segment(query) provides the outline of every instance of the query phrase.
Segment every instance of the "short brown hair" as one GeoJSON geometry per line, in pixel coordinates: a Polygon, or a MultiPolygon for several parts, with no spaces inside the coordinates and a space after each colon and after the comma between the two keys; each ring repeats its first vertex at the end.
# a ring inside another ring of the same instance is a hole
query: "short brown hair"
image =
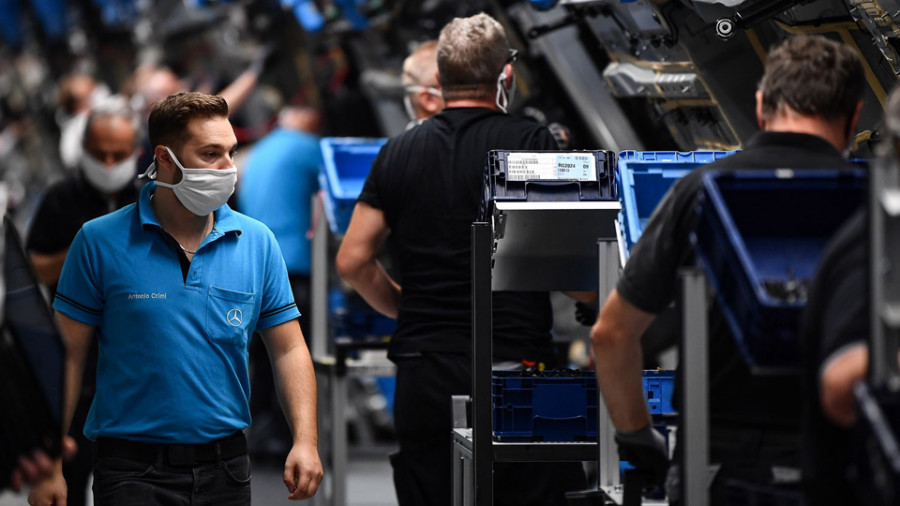
{"type": "Polygon", "coordinates": [[[190,120],[198,118],[211,118],[228,117],[228,103],[221,97],[197,92],[182,92],[167,97],[155,103],[151,110],[148,125],[148,134],[151,147],[154,148],[158,145],[173,146],[181,146],[187,134],[187,126],[190,120]]]}
{"type": "Polygon", "coordinates": [[[493,100],[496,92],[496,82],[509,56],[510,47],[502,25],[486,14],[482,13],[466,18],[455,18],[443,28],[440,34],[437,51],[437,61],[444,101],[464,99],[486,99],[493,100]]]}
{"type": "Polygon", "coordinates": [[[768,117],[787,106],[803,116],[819,116],[827,120],[836,120],[852,117],[865,85],[864,71],[860,57],[847,45],[829,40],[821,36],[798,35],[788,39],[768,54],[764,75],[761,82],[763,116],[768,117]]]}

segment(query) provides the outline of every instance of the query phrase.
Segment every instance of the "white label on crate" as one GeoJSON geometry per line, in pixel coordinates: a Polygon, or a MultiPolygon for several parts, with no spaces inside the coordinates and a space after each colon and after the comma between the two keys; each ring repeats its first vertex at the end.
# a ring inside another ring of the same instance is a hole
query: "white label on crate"
{"type": "Polygon", "coordinates": [[[507,179],[513,181],[538,180],[570,180],[593,181],[597,180],[596,168],[594,155],[590,153],[519,153],[513,152],[508,154],[507,161],[507,179]]]}

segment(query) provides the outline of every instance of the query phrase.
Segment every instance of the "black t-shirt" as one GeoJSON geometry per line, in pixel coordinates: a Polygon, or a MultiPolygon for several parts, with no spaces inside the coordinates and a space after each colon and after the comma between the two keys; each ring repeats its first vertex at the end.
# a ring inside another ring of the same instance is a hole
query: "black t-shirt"
{"type": "MultiPolygon", "coordinates": [[[[99,191],[86,181],[80,171],[50,186],[47,191],[29,227],[26,249],[31,253],[50,254],[60,253],[68,249],[84,223],[136,201],[138,196],[137,183],[128,185],[111,199],[99,191]]],[[[97,341],[93,340],[90,352],[87,357],[82,388],[82,402],[89,402],[93,395],[96,371],[97,351],[97,341]]],[[[49,286],[51,299],[56,289],[56,283],[49,286]]]]}
{"type": "Polygon", "coordinates": [[[130,185],[116,194],[115,199],[110,199],[92,186],[78,173],[52,185],[47,191],[30,225],[26,247],[29,252],[45,254],[59,253],[68,249],[83,224],[90,220],[101,216],[136,201],[138,193],[135,185],[130,185]]]}
{"type": "MultiPolygon", "coordinates": [[[[449,108],[391,140],[383,148],[374,163],[358,200],[383,211],[391,232],[392,252],[398,264],[402,288],[397,329],[392,338],[389,353],[392,357],[423,352],[471,353],[471,224],[477,220],[483,192],[485,154],[490,150],[558,150],[554,139],[547,129],[531,121],[512,117],[484,108],[449,108]]],[[[495,358],[546,360],[551,350],[552,314],[548,292],[495,292],[493,296],[493,349],[495,358]]]]}
{"type": "Polygon", "coordinates": [[[864,211],[860,210],[849,219],[833,237],[822,256],[810,293],[804,314],[801,336],[801,347],[804,364],[804,408],[803,473],[810,504],[850,504],[854,502],[846,471],[851,458],[851,430],[834,425],[822,413],[819,383],[822,366],[841,348],[864,342],[870,334],[869,306],[870,300],[867,279],[867,251],[868,237],[864,211]]]}
{"type": "MultiPolygon", "coordinates": [[[[744,150],[693,171],[675,183],[651,216],[640,239],[634,247],[616,289],[627,301],[643,311],[656,314],[664,310],[673,302],[679,288],[678,270],[682,267],[695,265],[694,248],[689,238],[696,224],[696,207],[702,187],[702,174],[710,170],[760,169],[790,168],[795,169],[840,169],[851,168],[836,149],[821,137],[805,134],[777,132],[761,132],[751,139],[744,150]]],[[[712,423],[718,425],[799,428],[801,389],[797,377],[777,377],[752,376],[719,309],[714,307],[709,317],[709,402],[712,423]]]]}

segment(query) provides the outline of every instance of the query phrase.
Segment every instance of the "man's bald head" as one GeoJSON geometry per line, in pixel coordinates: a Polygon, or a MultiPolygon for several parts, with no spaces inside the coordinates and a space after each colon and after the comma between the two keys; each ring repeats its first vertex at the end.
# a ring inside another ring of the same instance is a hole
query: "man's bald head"
{"type": "Polygon", "coordinates": [[[445,106],[441,92],[441,86],[438,79],[437,52],[438,40],[429,40],[419,45],[405,60],[403,65],[402,82],[405,90],[408,112],[417,120],[421,121],[441,111],[445,106]]]}
{"type": "Polygon", "coordinates": [[[405,87],[418,85],[422,86],[440,88],[437,79],[437,58],[436,54],[437,48],[437,40],[429,40],[421,44],[404,60],[402,78],[402,83],[405,87]]]}

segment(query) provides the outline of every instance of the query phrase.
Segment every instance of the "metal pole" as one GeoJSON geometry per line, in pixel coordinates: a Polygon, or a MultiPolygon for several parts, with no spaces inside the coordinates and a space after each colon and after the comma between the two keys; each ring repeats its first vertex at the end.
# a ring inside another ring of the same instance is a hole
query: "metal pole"
{"type": "Polygon", "coordinates": [[[327,343],[328,279],[329,275],[328,244],[329,230],[327,220],[321,208],[321,200],[318,195],[312,197],[311,206],[311,216],[321,216],[315,227],[311,247],[311,294],[310,319],[311,329],[303,329],[304,332],[312,332],[310,341],[311,345],[310,353],[315,358],[326,356],[328,352],[327,343]]]}
{"type": "MultiPolygon", "coordinates": [[[[620,484],[619,460],[615,438],[615,430],[601,393],[598,387],[598,482],[599,488],[608,492],[620,484]]],[[[600,307],[618,278],[619,254],[616,241],[604,240],[600,239],[597,244],[598,264],[598,306],[600,307]]]]}
{"type": "Polygon", "coordinates": [[[473,454],[475,486],[475,505],[480,506],[491,506],[493,502],[492,470],[493,464],[491,398],[492,338],[492,312],[491,265],[493,233],[490,223],[473,223],[472,228],[472,354],[473,394],[473,454]]]}
{"type": "Polygon", "coordinates": [[[705,274],[698,268],[687,268],[680,271],[683,282],[682,304],[684,319],[684,329],[682,347],[681,369],[683,381],[682,434],[680,434],[683,459],[682,468],[683,504],[693,506],[709,506],[709,495],[707,485],[707,474],[709,455],[709,411],[707,390],[708,374],[708,333],[707,290],[705,274]]]}
{"type": "Polygon", "coordinates": [[[333,410],[333,417],[331,430],[332,438],[332,485],[333,497],[332,506],[345,506],[346,500],[347,447],[347,437],[345,407],[347,400],[347,375],[339,373],[336,365],[330,369],[331,399],[333,410]]]}

